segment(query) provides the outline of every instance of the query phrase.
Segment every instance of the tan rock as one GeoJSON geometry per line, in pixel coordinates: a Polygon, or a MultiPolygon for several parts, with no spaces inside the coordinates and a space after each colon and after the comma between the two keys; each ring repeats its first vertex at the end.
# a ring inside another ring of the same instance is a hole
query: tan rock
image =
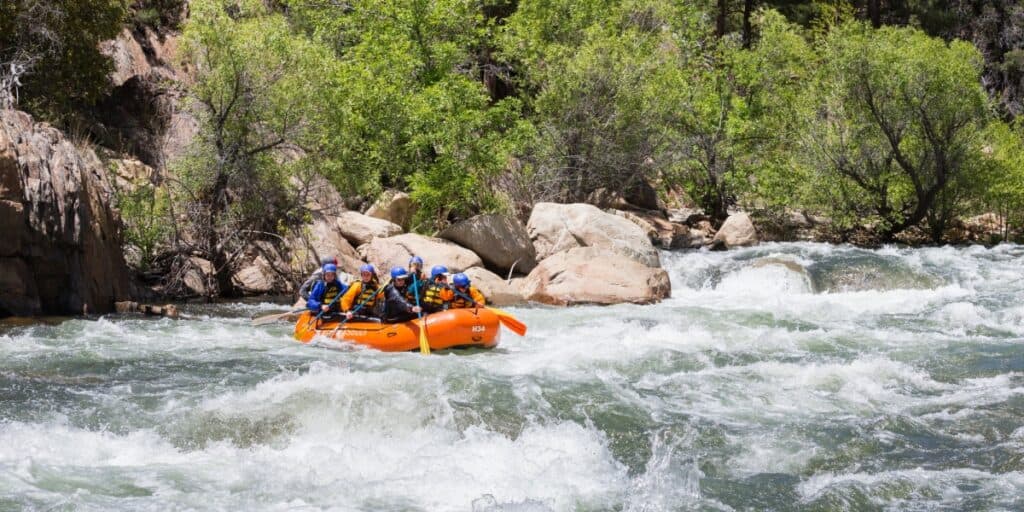
{"type": "Polygon", "coordinates": [[[365,215],[376,218],[386,220],[401,227],[403,231],[409,230],[415,210],[414,205],[408,194],[394,190],[390,190],[383,193],[379,199],[366,211],[365,215]]]}
{"type": "Polygon", "coordinates": [[[643,304],[656,302],[669,296],[671,291],[669,276],[663,269],[652,268],[620,254],[603,248],[586,247],[571,249],[557,253],[542,261],[523,282],[521,291],[526,300],[555,305],[637,303],[643,304]]]}
{"type": "Polygon", "coordinates": [[[27,269],[28,282],[23,283],[26,295],[17,301],[5,294],[0,314],[79,314],[88,306],[88,311],[100,313],[112,310],[115,301],[127,299],[130,293],[127,268],[121,247],[120,220],[112,204],[112,188],[102,164],[93,151],[76,147],[62,133],[46,123],[36,123],[28,114],[14,110],[1,110],[0,115],[0,192],[4,199],[0,235],[10,266],[17,260],[27,269]]]}
{"type": "Polygon", "coordinates": [[[556,253],[579,247],[595,247],[602,248],[621,254],[650,267],[660,267],[660,261],[658,252],[651,242],[646,231],[629,220],[612,214],[606,213],[591,205],[577,204],[537,203],[532,211],[527,229],[536,250],[538,260],[542,260],[556,253]]]}
{"type": "Polygon", "coordinates": [[[243,263],[237,271],[232,274],[232,284],[241,291],[246,294],[265,294],[275,291],[279,288],[278,283],[279,279],[276,273],[274,272],[266,258],[261,255],[252,260],[243,263]]]}
{"type": "Polygon", "coordinates": [[[317,266],[322,258],[333,256],[337,258],[340,269],[348,274],[356,274],[359,267],[363,263],[360,256],[354,247],[344,238],[340,234],[335,224],[318,215],[316,219],[310,227],[309,246],[312,250],[311,258],[305,258],[317,266]]]}
{"type": "Polygon", "coordinates": [[[189,258],[186,263],[183,280],[183,284],[192,295],[203,297],[210,296],[214,270],[213,264],[208,260],[194,256],[189,258]]]}
{"type": "Polygon", "coordinates": [[[458,223],[442,231],[438,236],[452,241],[477,253],[488,267],[505,274],[514,267],[516,273],[528,274],[537,265],[535,249],[526,230],[516,218],[495,214],[482,214],[458,223]]]}
{"type": "Polygon", "coordinates": [[[489,305],[500,307],[523,304],[525,301],[519,291],[499,276],[481,267],[474,267],[465,270],[464,273],[470,278],[472,285],[476,286],[485,296],[489,305]]]}
{"type": "Polygon", "coordinates": [[[394,236],[402,233],[401,226],[385,220],[367,216],[356,212],[349,211],[339,214],[336,226],[340,234],[347,240],[357,246],[365,244],[376,238],[385,238],[394,236]]]}
{"type": "Polygon", "coordinates": [[[758,235],[750,218],[746,213],[740,212],[729,216],[716,233],[713,240],[713,244],[724,246],[724,248],[733,248],[758,244],[758,235]]]}
{"type": "Polygon", "coordinates": [[[414,255],[420,256],[425,262],[425,270],[435,265],[446,265],[451,272],[459,272],[472,267],[482,267],[483,263],[480,257],[476,254],[447,240],[414,234],[404,234],[387,238],[375,238],[369,243],[361,246],[357,249],[362,258],[378,266],[379,271],[384,272],[394,266],[406,267],[410,258],[414,255]]]}

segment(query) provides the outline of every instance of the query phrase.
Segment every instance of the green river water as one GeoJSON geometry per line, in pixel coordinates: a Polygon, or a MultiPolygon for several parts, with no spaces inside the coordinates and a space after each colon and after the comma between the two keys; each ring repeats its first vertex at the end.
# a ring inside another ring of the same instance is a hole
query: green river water
{"type": "Polygon", "coordinates": [[[290,340],[291,325],[250,326],[248,318],[282,309],[273,303],[185,306],[193,320],[110,317],[0,327],[0,510],[183,510],[632,511],[709,510],[1024,510],[1024,246],[869,250],[813,244],[768,244],[740,251],[661,253],[672,280],[673,298],[652,306],[507,309],[530,326],[524,339],[505,331],[499,349],[422,355],[383,353],[341,345],[305,346],[290,340]]]}

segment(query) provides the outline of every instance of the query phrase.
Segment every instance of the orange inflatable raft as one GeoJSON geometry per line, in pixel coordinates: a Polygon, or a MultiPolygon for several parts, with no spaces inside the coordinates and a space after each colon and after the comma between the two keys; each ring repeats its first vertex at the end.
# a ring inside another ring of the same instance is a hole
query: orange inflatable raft
{"type": "MultiPolygon", "coordinates": [[[[308,343],[317,335],[368,346],[383,351],[404,351],[419,350],[419,336],[421,323],[420,319],[394,324],[360,321],[342,322],[343,318],[321,319],[317,320],[315,315],[307,311],[302,314],[296,322],[294,336],[299,342],[308,343]]],[[[454,309],[431,314],[424,317],[427,337],[431,349],[440,350],[459,347],[475,347],[492,348],[498,345],[500,337],[500,323],[497,315],[488,308],[473,309],[454,309]]]]}

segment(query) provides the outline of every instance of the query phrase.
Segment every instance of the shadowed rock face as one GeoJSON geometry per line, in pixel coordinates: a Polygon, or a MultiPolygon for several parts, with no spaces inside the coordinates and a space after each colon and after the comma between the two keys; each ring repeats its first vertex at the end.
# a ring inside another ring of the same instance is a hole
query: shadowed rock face
{"type": "Polygon", "coordinates": [[[118,217],[111,204],[111,188],[99,160],[91,150],[79,150],[57,130],[44,123],[35,123],[27,113],[11,110],[0,111],[0,316],[16,315],[81,313],[86,306],[89,312],[112,311],[115,300],[129,299],[128,271],[122,254],[118,217]]]}

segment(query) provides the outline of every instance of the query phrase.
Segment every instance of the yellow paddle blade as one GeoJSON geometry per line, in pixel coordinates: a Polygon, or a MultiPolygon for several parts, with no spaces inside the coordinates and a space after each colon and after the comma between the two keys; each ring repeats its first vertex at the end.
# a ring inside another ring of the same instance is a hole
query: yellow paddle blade
{"type": "Polygon", "coordinates": [[[420,321],[419,340],[420,350],[421,354],[428,355],[430,354],[430,348],[426,333],[426,323],[425,319],[421,317],[420,321]]]}
{"type": "Polygon", "coordinates": [[[499,317],[499,321],[508,329],[520,336],[525,336],[527,330],[527,326],[512,315],[504,311],[494,307],[486,306],[499,317]]]}

